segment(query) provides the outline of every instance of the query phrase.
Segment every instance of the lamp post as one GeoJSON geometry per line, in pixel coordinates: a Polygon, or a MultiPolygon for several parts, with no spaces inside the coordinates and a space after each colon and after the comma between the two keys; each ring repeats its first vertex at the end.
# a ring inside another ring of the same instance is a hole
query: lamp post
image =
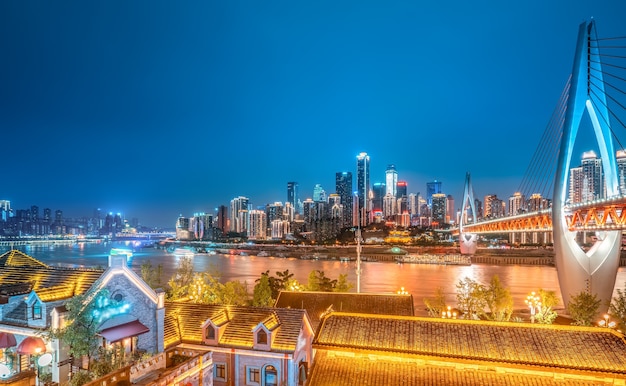
{"type": "Polygon", "coordinates": [[[600,327],[611,328],[611,329],[615,328],[616,324],[616,322],[614,321],[610,321],[610,316],[607,314],[606,313],[603,317],[603,319],[598,322],[600,323],[598,323],[600,327]]]}
{"type": "Polygon", "coordinates": [[[525,302],[530,309],[531,319],[531,323],[534,323],[536,313],[541,311],[541,300],[539,296],[538,297],[534,291],[529,294],[525,300],[525,302]]]}
{"type": "Polygon", "coordinates": [[[451,318],[456,319],[457,317],[457,313],[456,311],[452,311],[451,306],[447,306],[447,311],[442,311],[442,318],[444,319],[448,318],[449,319],[451,318]]]}

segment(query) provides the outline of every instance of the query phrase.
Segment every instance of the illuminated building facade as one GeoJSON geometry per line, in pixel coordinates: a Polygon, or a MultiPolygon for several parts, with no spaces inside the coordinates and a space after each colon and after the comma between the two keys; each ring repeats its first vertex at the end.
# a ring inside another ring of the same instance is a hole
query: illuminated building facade
{"type": "Polygon", "coordinates": [[[353,226],[352,217],[353,212],[352,207],[353,206],[352,173],[351,172],[336,172],[336,179],[335,183],[336,193],[340,196],[343,207],[343,221],[342,226],[344,227],[353,226]]]}
{"type": "Polygon", "coordinates": [[[248,226],[248,220],[249,200],[247,197],[239,196],[239,197],[232,199],[230,205],[230,231],[239,233],[243,233],[247,232],[248,226]]]}
{"type": "Polygon", "coordinates": [[[385,184],[386,188],[385,195],[390,194],[395,197],[397,194],[397,190],[398,176],[395,165],[391,164],[387,166],[385,184]]]}
{"type": "Polygon", "coordinates": [[[515,192],[513,196],[509,197],[509,207],[508,216],[514,216],[520,214],[526,211],[525,196],[519,192],[515,192]]]}
{"type": "Polygon", "coordinates": [[[434,194],[441,194],[442,192],[442,182],[436,180],[432,182],[428,182],[426,185],[426,196],[429,208],[430,207],[432,207],[432,198],[434,194]]]}
{"type": "Polygon", "coordinates": [[[405,181],[397,181],[396,188],[396,192],[395,196],[398,198],[407,197],[408,185],[409,184],[405,181]]]}
{"type": "Polygon", "coordinates": [[[432,195],[432,221],[437,223],[441,226],[446,222],[447,196],[442,193],[436,193],[432,195]]]}
{"type": "Polygon", "coordinates": [[[322,186],[320,184],[316,184],[314,187],[313,194],[313,201],[318,202],[325,202],[326,200],[326,193],[322,186]]]}
{"type": "Polygon", "coordinates": [[[386,184],[377,182],[373,184],[372,189],[372,211],[380,211],[384,213],[384,198],[386,195],[386,184]]]}
{"type": "Polygon", "coordinates": [[[616,158],[618,174],[618,179],[620,194],[626,195],[626,151],[622,150],[616,151],[616,158]]]}
{"type": "Polygon", "coordinates": [[[298,183],[296,182],[288,182],[287,185],[287,202],[291,204],[291,205],[294,209],[295,213],[299,213],[298,203],[299,203],[298,187],[298,183]]]}
{"type": "Polygon", "coordinates": [[[369,223],[369,214],[370,210],[369,206],[371,197],[370,196],[370,158],[364,151],[357,156],[357,185],[359,218],[363,227],[369,223]]]}

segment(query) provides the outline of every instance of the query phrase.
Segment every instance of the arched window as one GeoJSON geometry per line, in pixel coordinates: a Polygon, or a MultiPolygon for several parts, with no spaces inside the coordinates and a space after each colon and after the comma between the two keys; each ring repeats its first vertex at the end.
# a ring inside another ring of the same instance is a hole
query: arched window
{"type": "Polygon", "coordinates": [[[263,378],[264,382],[264,386],[277,386],[278,384],[278,378],[277,373],[278,375],[277,369],[273,366],[269,365],[264,368],[264,376],[263,378]]]}
{"type": "Polygon", "coordinates": [[[215,340],[216,338],[215,329],[213,326],[209,324],[206,329],[206,339],[211,340],[215,340]]]}
{"type": "Polygon", "coordinates": [[[266,344],[268,343],[267,334],[264,329],[260,329],[257,333],[257,344],[266,344]]]}

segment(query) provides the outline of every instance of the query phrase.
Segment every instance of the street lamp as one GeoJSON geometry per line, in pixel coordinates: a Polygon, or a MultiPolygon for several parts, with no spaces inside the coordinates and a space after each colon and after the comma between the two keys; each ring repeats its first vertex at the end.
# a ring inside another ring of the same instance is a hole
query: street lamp
{"type": "Polygon", "coordinates": [[[401,287],[401,289],[397,291],[397,294],[404,295],[410,294],[409,293],[409,292],[405,290],[405,287],[401,287]]]}
{"type": "Polygon", "coordinates": [[[528,295],[525,301],[530,310],[531,318],[531,323],[534,323],[536,313],[541,311],[541,300],[539,296],[538,297],[534,291],[529,295],[528,295]]]}
{"type": "Polygon", "coordinates": [[[600,320],[598,324],[599,324],[600,327],[604,327],[613,329],[616,325],[616,322],[614,321],[610,321],[610,317],[607,313],[603,316],[603,320],[600,320]]]}
{"type": "Polygon", "coordinates": [[[457,313],[456,311],[452,311],[451,306],[447,306],[447,311],[442,311],[442,318],[444,319],[448,318],[449,319],[451,318],[456,319],[457,317],[457,313]]]}

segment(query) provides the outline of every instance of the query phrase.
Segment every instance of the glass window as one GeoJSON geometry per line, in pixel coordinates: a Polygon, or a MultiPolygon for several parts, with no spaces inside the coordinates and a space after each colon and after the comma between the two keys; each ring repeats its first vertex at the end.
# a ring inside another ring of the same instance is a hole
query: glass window
{"type": "Polygon", "coordinates": [[[277,371],[275,367],[270,365],[265,368],[264,373],[265,371],[264,378],[264,384],[267,386],[277,386],[278,384],[278,380],[277,371]]]}
{"type": "Polygon", "coordinates": [[[215,329],[212,325],[208,325],[206,329],[206,339],[211,340],[215,340],[215,329]]]}
{"type": "Polygon", "coordinates": [[[260,329],[257,334],[257,344],[267,344],[267,334],[264,329],[260,329]]]}
{"type": "Polygon", "coordinates": [[[252,385],[256,385],[260,384],[260,369],[255,367],[248,367],[247,376],[247,383],[252,385]]]}
{"type": "Polygon", "coordinates": [[[35,302],[37,303],[33,304],[32,313],[32,318],[35,319],[41,319],[42,317],[42,312],[41,305],[39,302],[35,302]]]}
{"type": "Polygon", "coordinates": [[[224,381],[226,380],[226,364],[224,363],[216,363],[214,369],[214,374],[215,378],[219,380],[224,381]]]}

